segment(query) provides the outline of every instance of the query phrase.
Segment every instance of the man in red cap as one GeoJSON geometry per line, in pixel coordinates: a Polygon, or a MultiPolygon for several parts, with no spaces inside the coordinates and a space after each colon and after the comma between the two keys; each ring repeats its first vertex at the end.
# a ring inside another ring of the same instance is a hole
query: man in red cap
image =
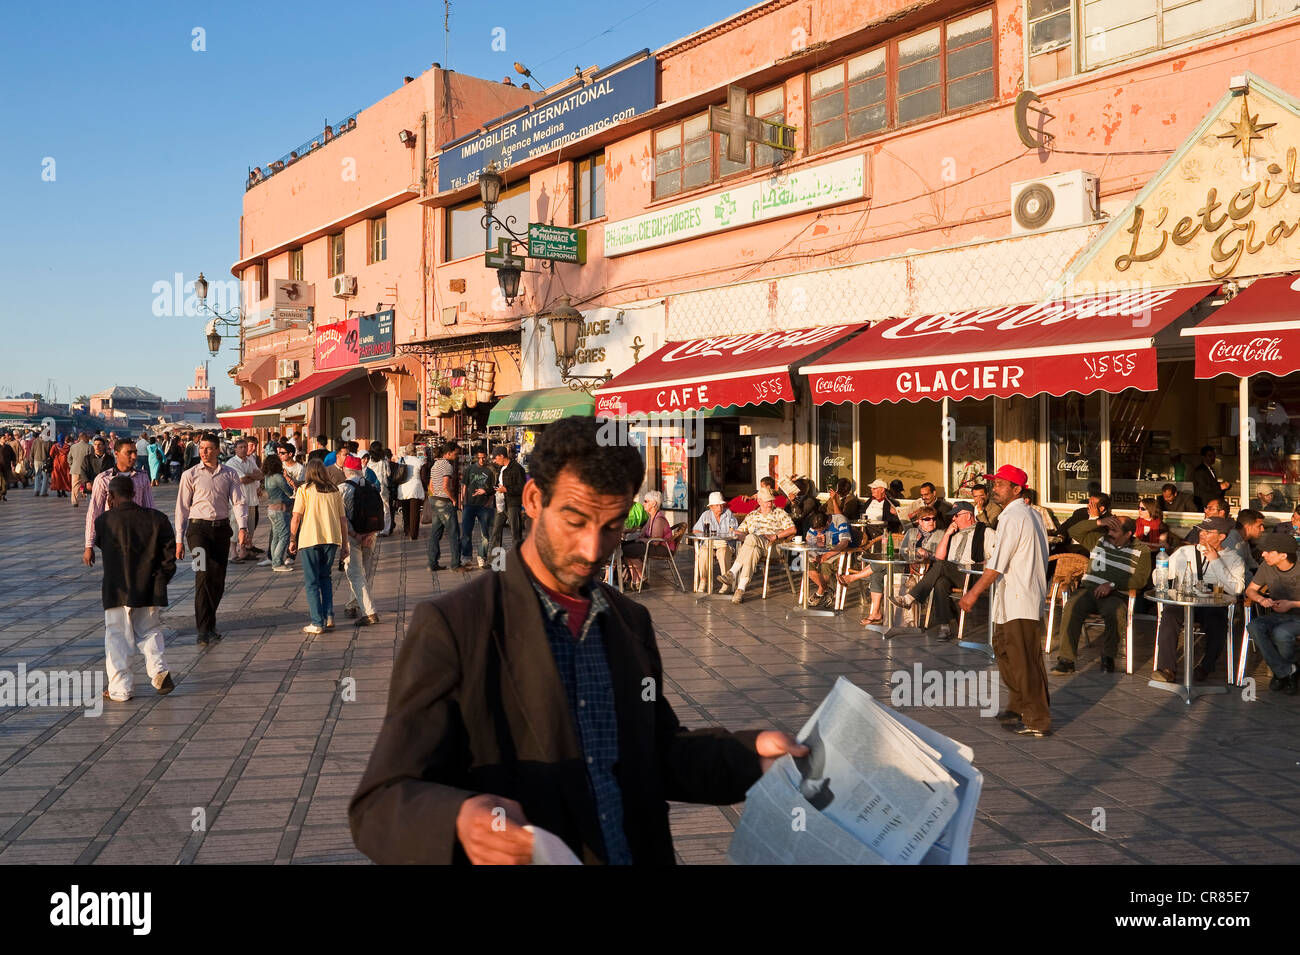
{"type": "Polygon", "coordinates": [[[997,581],[989,609],[995,626],[993,644],[1000,673],[1011,694],[1006,709],[997,716],[1007,730],[1036,739],[1050,735],[1051,723],[1047,678],[1042,651],[1041,617],[1046,595],[1048,545],[1043,527],[1027,503],[1021,499],[1022,489],[1028,484],[1025,471],[1005,464],[990,477],[993,500],[1004,509],[999,516],[997,538],[992,555],[987,558],[984,573],[960,600],[961,610],[970,612],[981,594],[997,581]]]}

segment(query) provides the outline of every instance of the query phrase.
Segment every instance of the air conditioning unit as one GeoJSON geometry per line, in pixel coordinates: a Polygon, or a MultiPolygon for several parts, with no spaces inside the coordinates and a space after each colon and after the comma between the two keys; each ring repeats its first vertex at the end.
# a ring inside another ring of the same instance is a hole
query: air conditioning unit
{"type": "Polygon", "coordinates": [[[276,378],[268,381],[268,386],[267,391],[268,397],[279,393],[287,389],[292,383],[281,378],[276,378]]]}
{"type": "Polygon", "coordinates": [[[299,377],[298,364],[298,360],[294,359],[277,359],[277,377],[283,379],[295,379],[299,377]]]}
{"type": "Polygon", "coordinates": [[[1013,217],[1012,234],[1016,235],[1094,222],[1100,218],[1099,177],[1083,170],[1074,170],[1038,179],[1013,183],[1011,189],[1011,202],[1013,217]]]}
{"type": "Polygon", "coordinates": [[[343,298],[356,296],[357,292],[357,276],[342,274],[334,277],[333,282],[333,293],[334,297],[343,298]]]}

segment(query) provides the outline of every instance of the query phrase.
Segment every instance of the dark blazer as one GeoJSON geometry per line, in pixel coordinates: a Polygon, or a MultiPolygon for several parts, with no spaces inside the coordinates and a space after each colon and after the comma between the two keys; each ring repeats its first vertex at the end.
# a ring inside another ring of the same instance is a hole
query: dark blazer
{"type": "Polygon", "coordinates": [[[164,607],[168,605],[167,586],[176,571],[175,537],[171,521],[159,510],[141,507],[132,501],[114,506],[98,517],[95,523],[96,542],[102,551],[104,568],[103,603],[105,609],[120,607],[164,607]]]}
{"type": "MultiPolygon", "coordinates": [[[[458,589],[418,606],[393,670],[385,719],[362,781],[348,808],[356,847],[378,864],[468,862],[456,836],[456,817],[464,799],[487,792],[519,802],[529,822],[555,833],[586,863],[602,862],[599,825],[577,734],[544,629],[540,604],[517,548],[510,552],[504,572],[480,574],[458,589]]],[[[686,731],[663,696],[662,666],[648,610],[600,583],[612,609],[600,619],[614,691],[619,743],[617,774],[623,800],[625,833],[635,863],[673,864],[667,799],[723,805],[740,801],[761,773],[754,732],[735,734],[715,728],[686,731]]]]}
{"type": "Polygon", "coordinates": [[[1203,461],[1193,471],[1192,475],[1194,504],[1198,510],[1203,509],[1210,500],[1224,496],[1225,492],[1220,488],[1219,479],[1203,461]]]}

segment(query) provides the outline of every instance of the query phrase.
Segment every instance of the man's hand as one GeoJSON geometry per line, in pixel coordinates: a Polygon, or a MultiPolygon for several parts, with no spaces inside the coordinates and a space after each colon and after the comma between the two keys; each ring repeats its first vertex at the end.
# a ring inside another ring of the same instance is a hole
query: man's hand
{"type": "Polygon", "coordinates": [[[1282,600],[1270,601],[1272,608],[1284,613],[1290,611],[1300,605],[1300,602],[1282,599],[1282,600]]]}
{"type": "Polygon", "coordinates": [[[86,547],[83,553],[83,565],[90,566],[94,564],[95,560],[93,547],[86,547]]]}
{"type": "Polygon", "coordinates": [[[245,549],[249,542],[249,536],[246,528],[240,528],[238,534],[238,544],[241,549],[245,549]]]}
{"type": "Polygon", "coordinates": [[[467,799],[461,804],[456,821],[457,837],[471,862],[476,865],[518,865],[531,863],[533,850],[533,834],[522,827],[528,823],[520,805],[512,800],[488,794],[481,794],[467,799]]]}
{"type": "Polygon", "coordinates": [[[288,545],[288,553],[292,555],[297,553],[298,547],[296,541],[291,539],[288,545]]]}
{"type": "Polygon", "coordinates": [[[966,594],[963,595],[959,601],[958,606],[962,612],[969,613],[973,610],[978,599],[979,595],[968,590],[966,594]]]}
{"type": "Polygon", "coordinates": [[[1094,591],[1094,595],[1098,598],[1103,598],[1110,595],[1114,589],[1114,585],[1108,581],[1097,586],[1094,591]]]}
{"type": "Polygon", "coordinates": [[[787,734],[782,732],[769,730],[758,733],[755,743],[755,750],[761,758],[761,768],[764,773],[778,758],[787,753],[796,757],[801,757],[807,755],[809,751],[807,746],[799,743],[787,734]]]}
{"type": "Polygon", "coordinates": [[[175,556],[178,561],[183,559],[184,555],[184,543],[177,542],[175,549],[175,556]]]}

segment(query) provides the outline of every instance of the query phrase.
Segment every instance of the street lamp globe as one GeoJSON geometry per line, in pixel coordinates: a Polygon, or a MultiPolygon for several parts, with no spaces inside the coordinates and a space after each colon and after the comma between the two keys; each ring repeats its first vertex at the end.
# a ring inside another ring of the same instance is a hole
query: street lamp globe
{"type": "Polygon", "coordinates": [[[220,349],[222,337],[215,329],[208,332],[206,337],[209,350],[212,355],[217,355],[220,349]]]}
{"type": "Polygon", "coordinates": [[[499,285],[508,305],[512,305],[518,294],[521,275],[521,270],[517,268],[504,267],[497,270],[499,285]]]}
{"type": "Polygon", "coordinates": [[[556,353],[557,364],[566,374],[574,363],[582,329],[583,319],[581,312],[571,306],[568,296],[561,296],[548,312],[556,353]]]}
{"type": "Polygon", "coordinates": [[[194,284],[195,293],[200,303],[205,302],[209,284],[201,271],[194,284]]]}
{"type": "Polygon", "coordinates": [[[480,197],[489,214],[498,201],[503,183],[503,178],[497,168],[494,160],[482,172],[479,179],[480,197]]]}

